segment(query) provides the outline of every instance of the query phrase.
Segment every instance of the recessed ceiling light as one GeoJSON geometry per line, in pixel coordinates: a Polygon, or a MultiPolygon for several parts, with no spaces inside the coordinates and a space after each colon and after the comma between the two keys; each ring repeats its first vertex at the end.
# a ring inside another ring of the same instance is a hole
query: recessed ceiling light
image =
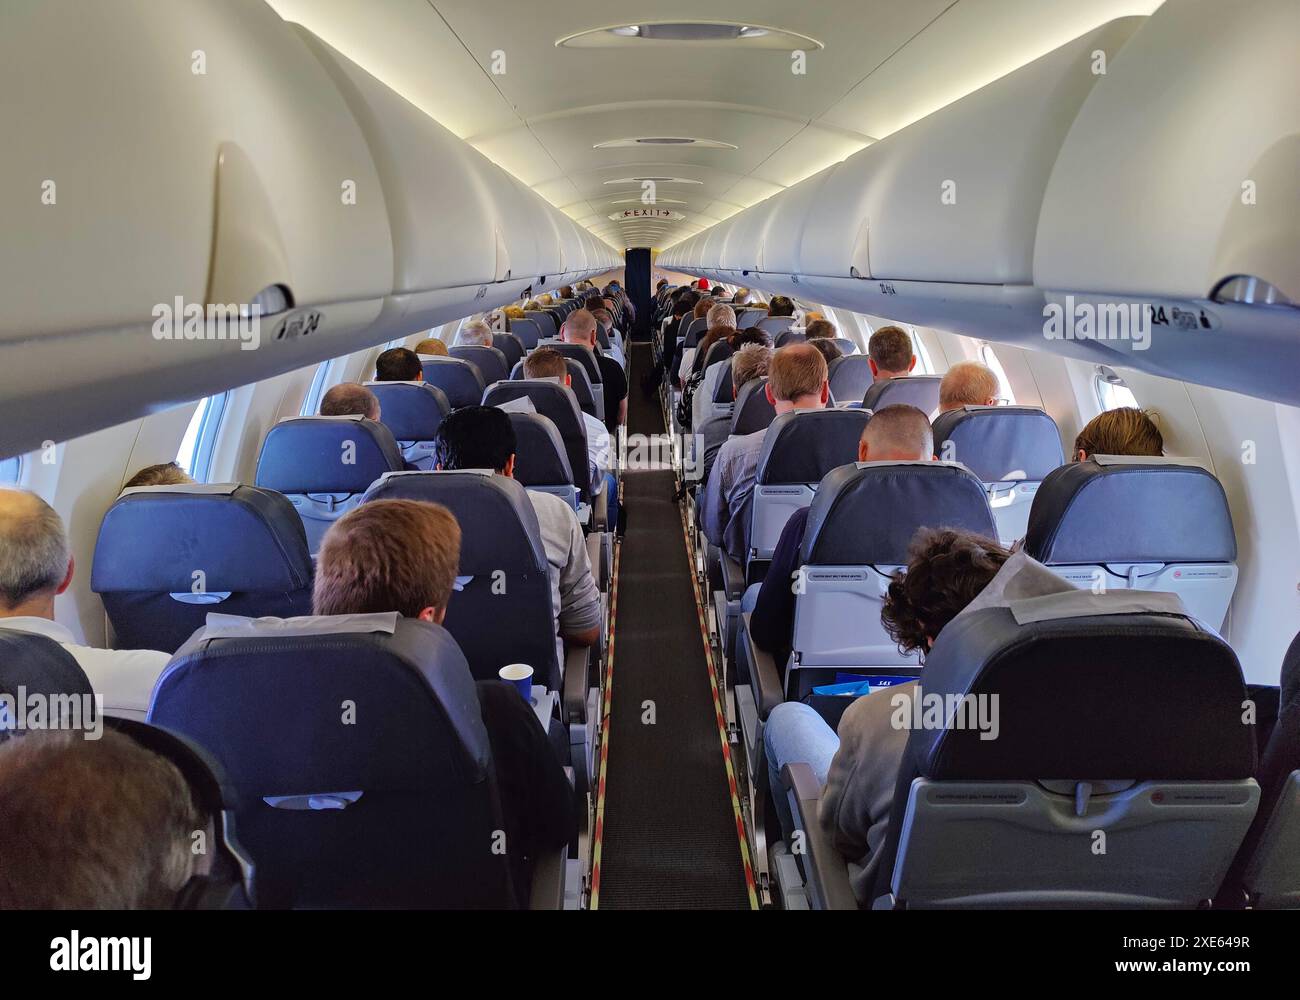
{"type": "Polygon", "coordinates": [[[694,137],[630,137],[608,140],[596,144],[592,147],[596,149],[621,148],[629,148],[641,145],[676,146],[691,146],[701,148],[724,149],[737,149],[736,145],[718,140],[694,137]]]}
{"type": "Polygon", "coordinates": [[[646,181],[652,181],[658,183],[704,184],[702,181],[686,178],[666,176],[636,176],[632,177],[617,178],[605,181],[605,185],[636,183],[642,183],[646,181]]]}
{"type": "Polygon", "coordinates": [[[782,49],[787,51],[825,48],[822,42],[797,32],[771,26],[746,24],[739,22],[707,20],[666,20],[592,28],[558,39],[555,46],[579,48],[682,45],[697,47],[713,47],[735,45],[751,48],[782,49]]]}

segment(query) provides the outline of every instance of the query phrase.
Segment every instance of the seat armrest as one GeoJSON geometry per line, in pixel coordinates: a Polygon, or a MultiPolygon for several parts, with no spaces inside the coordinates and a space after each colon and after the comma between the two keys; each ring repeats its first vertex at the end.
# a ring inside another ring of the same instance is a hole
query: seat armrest
{"type": "Polygon", "coordinates": [[[560,910],[564,909],[568,848],[567,845],[542,853],[534,860],[529,902],[529,910],[560,910]]]}
{"type": "Polygon", "coordinates": [[[598,590],[602,593],[608,592],[608,578],[603,553],[602,541],[604,532],[594,531],[585,536],[585,544],[590,565],[598,590]]]}
{"type": "Polygon", "coordinates": [[[807,894],[812,908],[824,910],[857,910],[858,906],[849,878],[847,865],[818,820],[818,811],[823,789],[808,763],[796,762],[786,765],[781,772],[782,792],[788,796],[796,830],[802,830],[804,837],[803,867],[807,894]]]}
{"type": "Polygon", "coordinates": [[[751,613],[744,613],[741,617],[741,639],[737,641],[743,644],[744,654],[748,663],[751,686],[760,719],[766,720],[771,711],[786,699],[780,676],[780,672],[773,657],[756,646],[750,632],[751,613]]]}
{"type": "Polygon", "coordinates": [[[739,600],[743,594],[746,584],[745,572],[738,562],[723,550],[719,550],[720,567],[723,587],[729,601],[739,600]]]}
{"type": "Polygon", "coordinates": [[[608,519],[608,496],[604,474],[598,470],[593,478],[591,494],[592,500],[592,532],[602,532],[609,530],[608,519]]]}
{"type": "Polygon", "coordinates": [[[586,696],[588,685],[588,664],[595,647],[565,646],[565,671],[563,685],[563,719],[566,724],[582,724],[586,722],[586,696]]]}

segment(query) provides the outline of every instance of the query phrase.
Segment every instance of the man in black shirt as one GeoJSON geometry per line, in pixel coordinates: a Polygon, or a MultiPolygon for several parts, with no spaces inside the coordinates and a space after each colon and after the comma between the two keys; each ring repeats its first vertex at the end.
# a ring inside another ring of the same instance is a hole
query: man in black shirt
{"type": "MultiPolygon", "coordinates": [[[[392,612],[441,626],[458,571],[461,533],[457,521],[444,506],[409,500],[376,500],[356,508],[334,523],[323,539],[317,560],[312,607],[316,615],[392,612]]],[[[526,896],[531,882],[532,861],[542,852],[566,845],[574,834],[574,793],[554,748],[532,708],[514,686],[498,679],[476,682],[481,716],[488,734],[506,829],[506,847],[517,891],[526,896]]]]}
{"type": "Polygon", "coordinates": [[[612,435],[616,434],[618,427],[626,421],[627,409],[627,379],[622,367],[617,361],[602,354],[597,345],[597,319],[590,311],[583,309],[572,313],[563,325],[561,335],[564,342],[588,347],[593,353],[599,368],[604,395],[605,415],[605,425],[612,435]]]}

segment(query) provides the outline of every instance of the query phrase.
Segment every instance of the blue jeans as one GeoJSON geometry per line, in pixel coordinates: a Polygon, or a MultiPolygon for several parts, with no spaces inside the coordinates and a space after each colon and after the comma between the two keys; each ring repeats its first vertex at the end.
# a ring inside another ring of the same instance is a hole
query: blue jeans
{"type": "Polygon", "coordinates": [[[617,527],[619,514],[618,485],[614,472],[605,472],[605,478],[608,497],[607,501],[608,521],[612,530],[617,527]]]}
{"type": "Polygon", "coordinates": [[[832,761],[840,742],[836,733],[812,707],[798,702],[784,702],[770,712],[764,731],[764,745],[770,786],[781,825],[783,839],[790,841],[795,827],[786,792],[781,783],[780,772],[786,764],[801,762],[809,764],[820,784],[824,785],[832,761]]]}

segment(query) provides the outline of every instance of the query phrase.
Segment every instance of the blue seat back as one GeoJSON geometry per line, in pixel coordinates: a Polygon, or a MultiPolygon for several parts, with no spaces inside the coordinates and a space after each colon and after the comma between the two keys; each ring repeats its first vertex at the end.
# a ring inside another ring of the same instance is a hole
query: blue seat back
{"type": "Polygon", "coordinates": [[[19,730],[20,719],[10,712],[17,707],[21,698],[42,695],[56,718],[43,720],[51,728],[93,728],[96,722],[91,682],[77,660],[55,640],[45,636],[0,627],[0,694],[9,696],[10,704],[0,703],[0,744],[19,730]],[[66,695],[76,699],[75,705],[66,695]]]}
{"type": "Polygon", "coordinates": [[[476,365],[456,357],[422,358],[423,373],[425,381],[443,391],[453,409],[476,404],[482,395],[485,384],[483,376],[476,365]]]}
{"type": "Polygon", "coordinates": [[[542,336],[539,326],[533,319],[513,317],[509,319],[510,333],[518,339],[527,351],[536,347],[542,336]]]}
{"type": "Polygon", "coordinates": [[[493,335],[493,346],[503,354],[508,369],[512,369],[526,355],[526,349],[523,343],[517,335],[510,333],[498,333],[493,335]]]}
{"type": "Polygon", "coordinates": [[[731,435],[749,434],[766,429],[776,417],[774,405],[766,396],[767,378],[752,379],[743,386],[737,395],[732,416],[731,435]]]}
{"type": "Polygon", "coordinates": [[[552,421],[538,413],[511,411],[509,416],[516,435],[516,455],[513,478],[526,488],[552,493],[560,497],[576,510],[579,502],[579,489],[567,457],[563,439],[552,421]]]}
{"type": "Polygon", "coordinates": [[[548,380],[513,379],[488,388],[482,400],[483,405],[494,406],[521,398],[529,398],[536,412],[546,417],[553,423],[563,442],[565,454],[584,499],[590,499],[589,465],[586,426],[582,418],[577,397],[571,388],[548,380]]]}
{"type": "Polygon", "coordinates": [[[941,377],[932,375],[915,376],[904,376],[885,380],[871,384],[863,396],[862,406],[866,409],[877,410],[889,405],[904,404],[913,406],[929,416],[939,407],[939,390],[941,377]]]}
{"type": "Polygon", "coordinates": [[[442,420],[451,410],[450,402],[443,390],[424,382],[367,382],[367,386],[380,402],[381,412],[380,420],[392,433],[402,451],[405,461],[422,468],[432,468],[432,444],[442,420]]]}
{"type": "Polygon", "coordinates": [[[508,378],[509,370],[505,354],[494,347],[476,346],[454,346],[449,349],[449,356],[472,363],[478,370],[484,386],[508,378]]]}
{"type": "Polygon", "coordinates": [[[328,526],[357,504],[368,486],[386,472],[404,468],[401,450],[391,432],[383,424],[361,418],[309,416],[285,419],[268,431],[259,457],[254,484],[284,494],[298,511],[306,533],[309,550],[314,553],[328,526]]]}
{"type": "Polygon", "coordinates": [[[264,488],[228,484],[163,486],[128,490],[112,504],[101,522],[91,573],[91,587],[101,598],[119,648],[174,651],[202,624],[210,611],[249,616],[292,616],[309,612],[311,605],[312,567],[304,524],[293,504],[280,493],[264,488]]]}
{"type": "Polygon", "coordinates": [[[433,624],[389,614],[256,621],[217,618],[178,650],[155,689],[148,720],[191,738],[218,760],[236,794],[238,834],[257,867],[259,904],[272,907],[458,908],[515,906],[518,901],[505,857],[483,847],[503,825],[489,741],[466,660],[446,630],[433,624]]]}
{"type": "Polygon", "coordinates": [[[868,357],[860,354],[847,354],[830,362],[829,367],[829,385],[832,398],[838,402],[858,401],[863,397],[873,380],[868,357]]]}
{"type": "Polygon", "coordinates": [[[385,477],[370,490],[365,499],[410,499],[438,503],[449,509],[460,525],[462,535],[458,587],[449,604],[444,625],[463,650],[475,678],[494,679],[502,666],[520,662],[532,666],[538,683],[556,691],[562,675],[556,645],[557,633],[548,574],[549,567],[534,509],[523,486],[514,480],[479,470],[468,471],[399,473],[385,477]]]}

